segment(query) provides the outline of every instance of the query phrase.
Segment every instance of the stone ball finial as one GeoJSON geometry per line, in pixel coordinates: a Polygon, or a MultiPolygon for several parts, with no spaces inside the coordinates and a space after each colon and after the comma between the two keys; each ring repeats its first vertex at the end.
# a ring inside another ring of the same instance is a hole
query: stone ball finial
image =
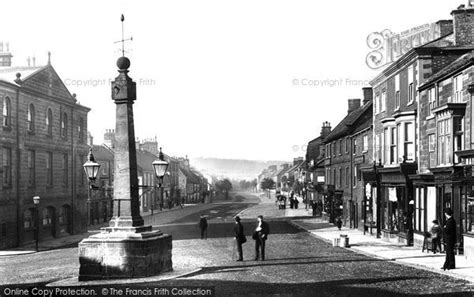
{"type": "Polygon", "coordinates": [[[121,70],[128,70],[128,69],[130,66],[130,61],[127,57],[121,56],[117,61],[117,67],[121,70]]]}

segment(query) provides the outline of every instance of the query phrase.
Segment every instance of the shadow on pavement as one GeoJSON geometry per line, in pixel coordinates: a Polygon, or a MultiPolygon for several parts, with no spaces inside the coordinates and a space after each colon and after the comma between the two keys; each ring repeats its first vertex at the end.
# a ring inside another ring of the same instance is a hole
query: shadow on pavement
{"type": "Polygon", "coordinates": [[[356,278],[336,280],[320,281],[316,281],[309,283],[288,283],[284,284],[276,283],[269,284],[261,281],[257,275],[254,282],[242,281],[218,280],[203,280],[177,279],[157,284],[161,285],[182,286],[198,286],[202,288],[208,286],[215,287],[216,296],[352,296],[437,296],[471,296],[472,292],[462,291],[441,294],[429,292],[408,292],[404,293],[396,292],[383,285],[394,282],[405,281],[415,281],[423,278],[421,277],[385,277],[365,279],[366,278],[356,278]]]}
{"type": "Polygon", "coordinates": [[[332,260],[327,260],[334,257],[302,257],[300,258],[268,258],[264,261],[259,261],[245,260],[236,265],[216,266],[203,267],[200,271],[187,275],[183,278],[187,278],[205,274],[220,273],[227,270],[236,269],[245,270],[245,268],[274,266],[289,265],[297,264],[300,265],[325,264],[336,263],[359,262],[387,262],[390,260],[382,260],[367,258],[356,259],[332,260]],[[302,260],[300,261],[296,261],[294,260],[302,260]]]}

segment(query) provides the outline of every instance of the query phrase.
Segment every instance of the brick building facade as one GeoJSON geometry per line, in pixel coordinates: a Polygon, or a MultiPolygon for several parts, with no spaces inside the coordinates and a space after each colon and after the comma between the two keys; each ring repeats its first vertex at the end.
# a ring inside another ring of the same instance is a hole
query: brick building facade
{"type": "Polygon", "coordinates": [[[316,138],[308,142],[307,149],[305,157],[307,161],[305,177],[307,185],[306,187],[307,191],[307,196],[312,206],[313,204],[317,215],[320,215],[322,211],[323,199],[323,194],[324,190],[323,186],[325,182],[325,169],[324,165],[325,153],[325,147],[324,141],[331,131],[330,123],[326,121],[323,124],[321,128],[320,135],[316,138]]]}
{"type": "Polygon", "coordinates": [[[337,217],[341,217],[344,225],[353,228],[362,228],[365,221],[366,211],[365,205],[366,199],[363,194],[364,188],[361,177],[361,168],[372,162],[370,143],[372,143],[372,95],[369,88],[364,90],[364,98],[362,106],[359,99],[348,99],[348,114],[329,134],[324,141],[326,148],[325,168],[326,172],[326,186],[324,198],[324,211],[329,215],[330,221],[334,221],[337,217]]]}
{"type": "MultiPolygon", "coordinates": [[[[410,50],[378,75],[371,83],[374,95],[374,140],[373,144],[374,154],[374,159],[380,161],[372,176],[377,176],[379,189],[372,188],[373,199],[379,199],[375,217],[378,228],[384,238],[409,244],[421,236],[419,228],[420,219],[417,215],[416,208],[430,206],[421,206],[416,188],[424,184],[427,177],[423,174],[427,167],[420,162],[421,152],[428,148],[427,144],[420,148],[420,140],[425,141],[423,133],[430,129],[430,123],[426,121],[425,116],[420,116],[424,102],[419,97],[418,88],[422,85],[433,75],[439,72],[462,55],[473,49],[473,45],[462,43],[459,36],[459,32],[453,32],[453,27],[459,27],[460,18],[453,11],[454,21],[440,21],[436,23],[440,28],[441,37],[433,41],[410,50]]],[[[369,179],[365,183],[374,181],[369,179]]]]}

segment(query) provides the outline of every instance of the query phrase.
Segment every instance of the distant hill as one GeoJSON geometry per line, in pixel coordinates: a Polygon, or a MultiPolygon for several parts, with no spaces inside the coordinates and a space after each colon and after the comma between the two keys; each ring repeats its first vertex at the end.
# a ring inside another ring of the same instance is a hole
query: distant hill
{"type": "Polygon", "coordinates": [[[195,158],[190,160],[190,165],[195,168],[206,174],[220,178],[226,177],[227,178],[239,180],[245,179],[246,180],[251,180],[257,177],[262,171],[264,169],[271,165],[278,165],[290,162],[280,161],[256,161],[252,160],[230,159],[208,158],[195,158]]]}

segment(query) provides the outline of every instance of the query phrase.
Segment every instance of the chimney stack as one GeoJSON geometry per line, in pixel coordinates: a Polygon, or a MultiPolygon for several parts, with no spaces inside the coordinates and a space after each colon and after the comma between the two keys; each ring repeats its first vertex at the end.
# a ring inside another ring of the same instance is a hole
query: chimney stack
{"type": "Polygon", "coordinates": [[[370,101],[372,101],[373,97],[373,92],[371,87],[364,87],[363,89],[362,87],[363,93],[363,105],[364,105],[370,101]]]}
{"type": "Polygon", "coordinates": [[[331,127],[329,122],[328,121],[324,121],[321,130],[320,137],[324,139],[325,138],[328,136],[331,131],[331,127]]]}
{"type": "Polygon", "coordinates": [[[296,157],[298,158],[294,158],[293,161],[293,166],[303,162],[304,160],[304,158],[302,157],[296,157]]]}
{"type": "Polygon", "coordinates": [[[361,100],[359,99],[348,99],[348,114],[349,114],[354,111],[360,107],[361,100]]]}
{"type": "Polygon", "coordinates": [[[32,58],[32,66],[35,67],[36,65],[36,59],[34,55],[32,58]]]}
{"type": "Polygon", "coordinates": [[[458,7],[458,9],[452,11],[451,14],[453,17],[454,37],[455,41],[455,46],[468,46],[474,44],[474,5],[473,7],[470,1],[468,6],[462,5],[458,7]]]}
{"type": "Polygon", "coordinates": [[[115,133],[114,129],[106,129],[106,133],[104,135],[104,144],[105,144],[109,147],[113,149],[114,148],[115,148],[116,141],[115,137],[115,133]]]}
{"type": "Polygon", "coordinates": [[[453,20],[439,20],[439,21],[435,23],[438,27],[440,33],[440,37],[445,36],[449,34],[453,33],[453,20]]]}
{"type": "Polygon", "coordinates": [[[31,61],[30,63],[31,60],[29,56],[27,59],[27,66],[30,67],[31,65],[31,61]]]}
{"type": "Polygon", "coordinates": [[[0,43],[0,67],[11,67],[11,61],[12,55],[9,50],[9,43],[1,42],[0,43]]]}

